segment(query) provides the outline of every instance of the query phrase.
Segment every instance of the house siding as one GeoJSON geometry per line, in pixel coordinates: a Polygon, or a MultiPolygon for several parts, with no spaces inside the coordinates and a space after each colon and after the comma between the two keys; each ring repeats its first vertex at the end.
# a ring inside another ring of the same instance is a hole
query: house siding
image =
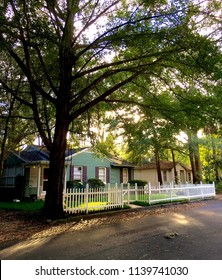
{"type": "MultiPolygon", "coordinates": [[[[121,183],[121,173],[122,167],[117,166],[113,166],[111,162],[106,158],[100,158],[94,154],[89,151],[82,151],[82,152],[75,154],[71,156],[67,159],[67,163],[68,163],[73,166],[83,166],[83,168],[87,166],[87,171],[84,175],[84,179],[97,178],[98,178],[98,169],[99,167],[104,168],[106,168],[106,183],[110,183],[112,185],[121,183]]],[[[71,175],[70,171],[70,167],[69,165],[67,169],[66,167],[66,180],[69,181],[71,177],[69,176],[71,175]]],[[[133,178],[132,170],[129,168],[128,170],[129,178],[133,178]]]]}
{"type": "Polygon", "coordinates": [[[158,182],[157,174],[156,170],[144,170],[146,169],[141,170],[135,169],[134,174],[134,179],[137,180],[142,180],[148,182],[150,182],[153,187],[155,185],[159,183],[158,182]]]}
{"type": "Polygon", "coordinates": [[[111,185],[120,184],[120,168],[114,167],[112,167],[110,173],[110,183],[111,185]]]}
{"type": "MultiPolygon", "coordinates": [[[[87,165],[87,169],[85,169],[84,179],[96,178],[96,168],[101,167],[110,168],[110,162],[105,158],[99,158],[89,152],[82,152],[78,154],[72,156],[70,161],[71,165],[78,166],[83,166],[83,167],[87,165]]],[[[66,172],[67,180],[70,180],[70,168],[67,168],[66,172]]]]}
{"type": "MultiPolygon", "coordinates": [[[[145,169],[135,169],[134,174],[134,178],[139,180],[143,180],[149,182],[153,186],[158,186],[159,182],[158,181],[157,170],[155,169],[147,169],[143,168],[145,169]]],[[[187,171],[182,165],[178,164],[176,166],[177,175],[179,180],[179,183],[185,183],[187,180],[188,182],[188,173],[191,173],[191,171],[187,171]],[[184,173],[184,176],[182,177],[181,173],[184,173]]],[[[173,168],[169,170],[164,170],[166,171],[167,181],[164,181],[163,170],[161,170],[162,180],[163,178],[163,183],[168,184],[175,181],[174,169],[173,168]]],[[[192,179],[192,173],[191,175],[191,181],[192,179]]]]}

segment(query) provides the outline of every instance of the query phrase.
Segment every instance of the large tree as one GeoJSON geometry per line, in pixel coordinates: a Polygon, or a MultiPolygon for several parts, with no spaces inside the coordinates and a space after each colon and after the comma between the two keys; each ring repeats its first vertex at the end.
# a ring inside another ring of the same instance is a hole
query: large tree
{"type": "MultiPolygon", "coordinates": [[[[45,209],[48,216],[57,217],[63,214],[62,198],[66,143],[66,137],[71,123],[77,120],[81,121],[81,116],[97,104],[104,101],[110,96],[142,74],[152,77],[158,78],[165,74],[166,69],[170,69],[177,73],[189,74],[191,68],[201,73],[204,54],[212,53],[213,48],[210,43],[210,37],[200,36],[195,28],[197,23],[194,19],[194,15],[198,12],[198,5],[190,1],[169,1],[165,0],[151,1],[118,0],[114,1],[92,0],[61,0],[57,1],[49,0],[30,1],[20,0],[4,0],[0,5],[0,40],[1,54],[7,54],[16,65],[12,78],[15,83],[8,83],[8,78],[4,80],[4,75],[0,74],[0,84],[2,88],[32,110],[34,119],[40,135],[50,154],[49,184],[46,195],[45,204],[45,209]],[[210,48],[204,49],[207,43],[210,48]]],[[[201,25],[207,19],[201,18],[201,25]]],[[[205,1],[207,6],[210,1],[205,1]]]]}

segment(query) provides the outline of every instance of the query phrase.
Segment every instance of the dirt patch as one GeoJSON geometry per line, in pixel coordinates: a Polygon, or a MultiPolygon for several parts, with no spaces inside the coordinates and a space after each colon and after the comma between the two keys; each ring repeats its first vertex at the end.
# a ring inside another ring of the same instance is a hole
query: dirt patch
{"type": "MultiPolygon", "coordinates": [[[[109,224],[118,222],[122,220],[136,219],[149,215],[160,215],[171,212],[185,211],[191,208],[199,207],[209,202],[207,199],[206,201],[202,201],[180,204],[174,204],[161,206],[147,207],[116,211],[114,212],[90,215],[91,214],[80,217],[69,217],[69,219],[55,223],[51,221],[46,220],[38,214],[22,213],[18,211],[0,210],[0,249],[4,248],[23,240],[40,238],[63,233],[64,232],[81,230],[100,225],[109,223],[109,224]]],[[[221,195],[216,198],[218,199],[222,199],[221,195]]]]}
{"type": "Polygon", "coordinates": [[[29,213],[25,213],[18,211],[13,211],[0,209],[0,246],[2,242],[3,243],[11,241],[17,241],[26,239],[33,235],[33,234],[42,230],[44,230],[50,227],[50,223],[49,225],[44,219],[41,219],[40,215],[30,215],[29,213]]]}

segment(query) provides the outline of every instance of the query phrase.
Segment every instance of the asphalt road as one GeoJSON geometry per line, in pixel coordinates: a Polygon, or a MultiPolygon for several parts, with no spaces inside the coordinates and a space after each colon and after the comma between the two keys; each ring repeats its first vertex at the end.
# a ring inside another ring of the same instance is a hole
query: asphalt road
{"type": "Polygon", "coordinates": [[[157,215],[147,215],[132,219],[125,219],[112,223],[105,223],[91,227],[86,227],[82,230],[76,231],[67,231],[62,233],[33,240],[29,240],[22,242],[0,251],[0,259],[44,260],[139,260],[222,260],[222,199],[204,201],[203,205],[174,213],[168,213],[157,215]],[[168,233],[175,234],[174,238],[165,238],[168,233]]]}

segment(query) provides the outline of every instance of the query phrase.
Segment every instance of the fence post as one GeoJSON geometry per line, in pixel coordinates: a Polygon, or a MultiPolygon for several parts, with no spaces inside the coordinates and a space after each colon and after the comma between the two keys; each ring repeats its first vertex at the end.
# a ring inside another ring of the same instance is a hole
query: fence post
{"type": "Polygon", "coordinates": [[[70,196],[70,206],[68,207],[71,207],[71,211],[74,212],[75,210],[76,205],[77,203],[76,201],[79,195],[76,194],[77,191],[77,193],[79,192],[78,189],[76,191],[74,188],[69,190],[70,196]]]}
{"type": "Polygon", "coordinates": [[[151,205],[151,184],[152,183],[148,182],[148,195],[149,205],[151,205]]]}
{"type": "Polygon", "coordinates": [[[138,187],[136,182],[135,185],[135,200],[138,201],[138,187]]]}
{"type": "Polygon", "coordinates": [[[121,202],[120,200],[122,208],[123,208],[124,204],[124,196],[123,183],[121,183],[120,186],[120,191],[121,189],[120,196],[121,202]]]}
{"type": "Polygon", "coordinates": [[[67,205],[67,201],[66,196],[67,190],[66,188],[64,192],[63,190],[63,210],[66,212],[67,205]]]}
{"type": "Polygon", "coordinates": [[[85,206],[86,214],[88,214],[88,209],[89,211],[88,206],[89,192],[89,184],[86,184],[85,200],[85,206]]]}
{"type": "MultiPolygon", "coordinates": [[[[204,187],[202,186],[201,189],[201,196],[203,200],[204,197],[204,187]]],[[[201,185],[202,185],[202,181],[201,183],[200,181],[201,185]]]]}
{"type": "Polygon", "coordinates": [[[110,197],[112,197],[111,192],[110,183],[108,183],[107,186],[108,198],[108,202],[112,202],[112,198],[110,197]]]}
{"type": "Polygon", "coordinates": [[[215,197],[216,193],[215,182],[213,182],[213,194],[215,197]]]}
{"type": "Polygon", "coordinates": [[[187,192],[188,199],[190,202],[190,187],[188,186],[188,182],[186,182],[187,190],[188,194],[187,192]]]}
{"type": "Polygon", "coordinates": [[[172,202],[172,187],[171,184],[169,190],[170,188],[170,202],[172,202]]]}
{"type": "Polygon", "coordinates": [[[127,187],[128,194],[127,201],[128,199],[127,203],[130,204],[130,184],[128,182],[127,187]]]}

